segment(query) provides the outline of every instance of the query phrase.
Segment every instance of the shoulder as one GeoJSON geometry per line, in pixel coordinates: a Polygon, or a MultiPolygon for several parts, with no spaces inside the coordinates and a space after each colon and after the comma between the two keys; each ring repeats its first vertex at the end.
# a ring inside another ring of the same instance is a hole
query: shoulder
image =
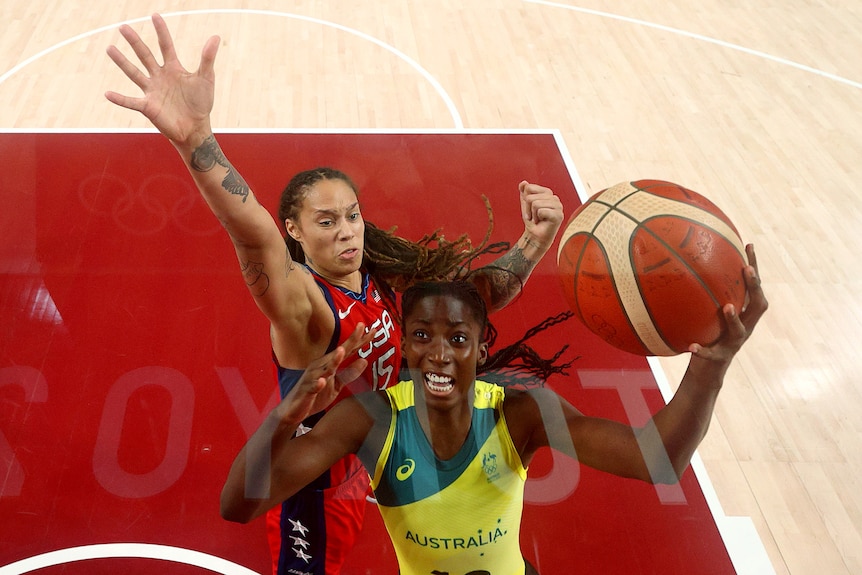
{"type": "Polygon", "coordinates": [[[506,388],[506,396],[505,407],[507,415],[511,413],[522,417],[533,416],[539,418],[567,414],[582,415],[567,402],[567,401],[551,389],[544,387],[538,387],[525,390],[506,388]]]}
{"type": "Polygon", "coordinates": [[[519,419],[526,418],[531,419],[540,414],[540,409],[537,395],[546,396],[549,394],[555,396],[554,392],[540,388],[528,391],[508,388],[504,389],[505,394],[504,411],[507,418],[514,418],[519,419]]]}
{"type": "Polygon", "coordinates": [[[544,444],[543,438],[546,434],[546,423],[554,421],[561,422],[565,426],[564,418],[563,399],[552,390],[545,388],[536,388],[525,391],[519,390],[507,389],[503,411],[507,426],[513,439],[523,441],[522,445],[533,445],[533,449],[538,445],[544,444]]]}

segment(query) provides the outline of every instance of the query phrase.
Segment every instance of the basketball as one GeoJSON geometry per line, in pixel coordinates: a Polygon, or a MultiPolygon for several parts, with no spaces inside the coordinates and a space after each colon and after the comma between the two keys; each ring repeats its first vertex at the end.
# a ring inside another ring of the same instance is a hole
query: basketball
{"type": "Polygon", "coordinates": [[[692,343],[710,345],[718,339],[725,325],[720,310],[728,302],[741,309],[747,295],[742,272],[747,263],[743,243],[735,226],[719,208],[703,196],[677,184],[656,180],[642,180],[621,183],[597,193],[573,213],[566,225],[560,241],[557,258],[560,281],[568,304],[584,325],[614,347],[638,355],[672,356],[685,352],[692,343]]]}

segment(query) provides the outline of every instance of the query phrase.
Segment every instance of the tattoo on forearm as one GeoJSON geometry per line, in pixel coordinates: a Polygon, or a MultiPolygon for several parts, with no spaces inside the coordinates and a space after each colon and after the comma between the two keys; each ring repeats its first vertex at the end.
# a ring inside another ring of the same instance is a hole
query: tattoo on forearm
{"type": "Polygon", "coordinates": [[[537,262],[526,257],[522,249],[516,246],[499,258],[497,262],[498,266],[516,275],[522,282],[525,281],[536,265],[537,262]]]}
{"type": "Polygon", "coordinates": [[[256,262],[248,261],[241,265],[241,270],[246,284],[254,296],[263,296],[268,290],[270,283],[269,277],[264,271],[264,264],[260,262],[256,262]]]}
{"type": "Polygon", "coordinates": [[[194,170],[200,172],[206,172],[212,170],[217,164],[227,169],[227,174],[222,182],[222,186],[228,193],[241,196],[244,203],[247,199],[250,192],[249,186],[224,155],[214,137],[210,135],[193,151],[190,164],[194,170]]]}
{"type": "Polygon", "coordinates": [[[527,236],[528,237],[524,237],[524,241],[527,246],[531,246],[536,249],[539,250],[543,249],[543,246],[537,241],[527,236]]]}
{"type": "Polygon", "coordinates": [[[529,259],[525,256],[522,249],[516,246],[488,267],[487,277],[491,309],[498,310],[507,304],[519,293],[537,262],[529,259]]]}

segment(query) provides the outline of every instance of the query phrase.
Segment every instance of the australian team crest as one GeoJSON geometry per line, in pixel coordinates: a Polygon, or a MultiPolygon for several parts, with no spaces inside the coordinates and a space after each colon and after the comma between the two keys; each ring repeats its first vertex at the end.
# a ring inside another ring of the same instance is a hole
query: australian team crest
{"type": "Polygon", "coordinates": [[[500,475],[497,470],[498,466],[497,461],[497,455],[494,453],[485,453],[482,457],[482,465],[483,469],[486,474],[488,482],[491,482],[497,479],[500,475]]]}

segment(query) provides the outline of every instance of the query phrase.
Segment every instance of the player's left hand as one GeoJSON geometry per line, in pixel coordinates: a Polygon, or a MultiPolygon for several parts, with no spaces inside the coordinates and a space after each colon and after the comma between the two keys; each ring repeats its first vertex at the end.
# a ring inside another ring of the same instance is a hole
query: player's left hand
{"type": "Polygon", "coordinates": [[[352,355],[363,346],[373,340],[375,334],[373,330],[366,331],[364,324],[360,322],[345,342],[329,353],[311,362],[286,398],[278,405],[280,419],[291,424],[298,424],[310,415],[324,410],[335,400],[345,385],[356,379],[364,370],[368,362],[360,357],[341,370],[341,365],[345,358],[352,355]]]}
{"type": "Polygon", "coordinates": [[[540,246],[546,250],[553,242],[563,220],[563,210],[562,203],[552,190],[546,187],[522,181],[519,185],[521,212],[525,227],[525,232],[540,246]]]}
{"type": "Polygon", "coordinates": [[[739,311],[731,304],[724,305],[723,312],[726,324],[726,329],[721,338],[711,346],[706,347],[699,344],[692,344],[689,348],[693,355],[708,360],[722,362],[729,362],[751,335],[756,325],[768,308],[768,303],[763,292],[754,247],[750,243],[746,248],[749,265],[744,268],[743,273],[747,289],[747,300],[743,310],[739,311]]]}

